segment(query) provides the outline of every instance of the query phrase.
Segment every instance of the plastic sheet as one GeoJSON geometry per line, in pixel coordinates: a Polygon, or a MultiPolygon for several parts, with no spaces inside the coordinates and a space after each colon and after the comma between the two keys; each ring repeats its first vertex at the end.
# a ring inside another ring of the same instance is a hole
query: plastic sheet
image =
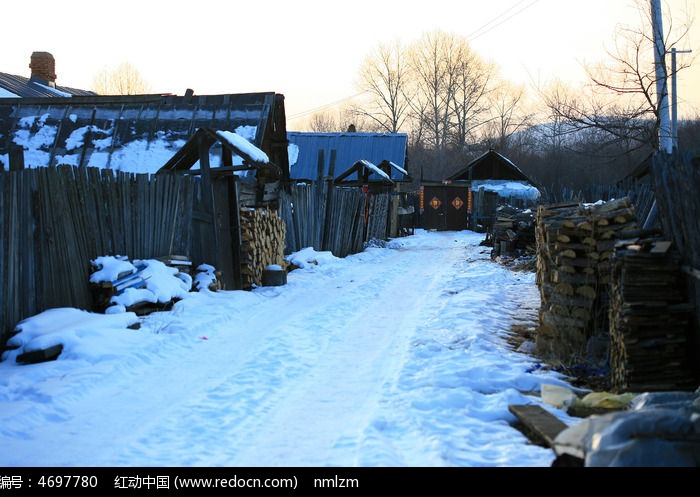
{"type": "Polygon", "coordinates": [[[629,410],[591,416],[561,432],[555,439],[553,448],[557,456],[567,455],[582,459],[586,467],[700,467],[700,388],[693,393],[682,392],[646,393],[635,397],[629,410]]]}

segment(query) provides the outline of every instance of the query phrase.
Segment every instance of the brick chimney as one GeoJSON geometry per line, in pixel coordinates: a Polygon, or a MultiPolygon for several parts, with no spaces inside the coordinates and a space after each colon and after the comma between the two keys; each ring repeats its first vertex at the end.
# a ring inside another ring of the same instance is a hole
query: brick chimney
{"type": "Polygon", "coordinates": [[[32,53],[29,66],[31,69],[31,76],[30,80],[52,87],[55,87],[56,76],[55,71],[55,60],[52,54],[47,52],[39,52],[37,51],[32,53]]]}

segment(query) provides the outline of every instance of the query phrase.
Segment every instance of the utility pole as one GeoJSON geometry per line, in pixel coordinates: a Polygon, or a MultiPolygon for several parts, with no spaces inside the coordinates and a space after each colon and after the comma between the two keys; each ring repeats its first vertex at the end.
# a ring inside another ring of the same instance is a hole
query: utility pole
{"type": "Polygon", "coordinates": [[[672,68],[671,72],[672,80],[672,121],[671,125],[672,141],[672,146],[674,150],[678,149],[678,116],[677,81],[676,53],[691,53],[693,50],[678,50],[675,48],[671,48],[672,62],[672,68]]]}
{"type": "MultiPolygon", "coordinates": [[[[664,44],[664,37],[662,21],[661,0],[650,0],[654,47],[655,72],[657,95],[659,126],[659,130],[658,139],[659,143],[658,150],[672,155],[673,149],[673,144],[669,112],[667,74],[665,62],[666,50],[664,44]]],[[[658,205],[655,199],[642,228],[647,229],[656,223],[658,215],[658,205]]]]}
{"type": "Polygon", "coordinates": [[[664,38],[661,7],[661,0],[651,0],[651,13],[654,44],[655,69],[659,122],[659,150],[672,154],[673,147],[668,99],[668,80],[665,60],[666,50],[664,44],[664,38]]]}

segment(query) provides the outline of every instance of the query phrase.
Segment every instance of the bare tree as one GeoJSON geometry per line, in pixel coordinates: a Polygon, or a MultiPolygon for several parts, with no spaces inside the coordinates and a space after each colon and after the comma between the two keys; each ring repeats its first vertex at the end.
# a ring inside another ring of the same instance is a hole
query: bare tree
{"type": "MultiPolygon", "coordinates": [[[[611,62],[586,67],[591,83],[587,90],[575,96],[568,95],[565,99],[560,92],[545,95],[545,102],[553,113],[574,124],[580,129],[593,128],[604,131],[610,140],[624,142],[634,141],[638,146],[658,148],[659,116],[654,58],[654,43],[650,8],[647,1],[636,0],[640,18],[640,27],[617,26],[615,51],[608,52],[611,62]]],[[[665,51],[669,52],[687,34],[691,24],[689,20],[678,29],[674,29],[670,21],[664,37],[665,51]]],[[[676,72],[688,67],[692,62],[688,59],[677,67],[676,72]]],[[[668,12],[665,18],[672,20],[668,12]]]]}
{"type": "Polygon", "coordinates": [[[492,90],[491,83],[495,73],[495,68],[478,57],[471,49],[465,40],[458,40],[456,53],[457,59],[454,66],[455,76],[454,90],[451,97],[451,111],[453,115],[453,128],[451,134],[451,141],[456,150],[465,150],[469,139],[474,131],[488,120],[489,101],[487,97],[492,90]]]}
{"type": "Polygon", "coordinates": [[[454,89],[454,73],[451,69],[453,64],[454,37],[439,31],[424,34],[421,39],[412,46],[410,55],[414,76],[413,80],[415,97],[411,104],[418,120],[418,126],[425,131],[420,133],[425,137],[429,147],[439,152],[446,148],[450,129],[450,110],[449,105],[454,89]]]}
{"type": "Polygon", "coordinates": [[[149,93],[151,91],[150,86],[141,76],[135,66],[128,62],[122,62],[116,69],[112,70],[105,68],[98,72],[93,79],[92,90],[99,94],[106,95],[132,95],[149,93]]]}
{"type": "Polygon", "coordinates": [[[504,151],[508,150],[510,143],[510,139],[514,134],[523,130],[533,124],[534,114],[525,110],[525,88],[504,81],[499,84],[490,95],[489,102],[489,110],[490,118],[486,125],[483,140],[487,142],[491,148],[497,148],[504,151]]]}
{"type": "Polygon", "coordinates": [[[303,127],[306,131],[321,133],[333,133],[346,132],[352,129],[358,132],[385,132],[385,130],[381,129],[375,120],[369,119],[367,115],[363,112],[358,112],[356,107],[347,107],[334,110],[316,112],[306,121],[303,127]]]}
{"type": "Polygon", "coordinates": [[[323,112],[318,112],[313,114],[309,119],[306,126],[309,131],[321,133],[340,132],[341,125],[337,116],[330,112],[325,111],[323,112]]]}
{"type": "Polygon", "coordinates": [[[495,69],[480,59],[476,53],[472,51],[465,37],[439,31],[424,34],[411,48],[412,82],[415,86],[412,108],[428,147],[432,148],[440,154],[449,148],[462,153],[473,130],[484,123],[488,92],[495,69]]]}
{"type": "Polygon", "coordinates": [[[369,98],[366,106],[356,108],[355,112],[359,115],[363,115],[375,122],[384,132],[397,133],[405,125],[410,109],[409,102],[411,97],[407,94],[410,75],[406,60],[404,47],[397,41],[390,45],[382,44],[364,60],[360,70],[358,86],[361,91],[366,92],[369,98]]]}

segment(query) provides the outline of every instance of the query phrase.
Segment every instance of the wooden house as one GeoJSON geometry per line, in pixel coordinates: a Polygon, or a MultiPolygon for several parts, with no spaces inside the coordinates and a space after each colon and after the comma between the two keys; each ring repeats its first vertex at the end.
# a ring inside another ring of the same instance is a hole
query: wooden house
{"type": "Polygon", "coordinates": [[[273,92],[212,95],[196,95],[190,89],[181,96],[169,94],[107,95],[57,86],[53,56],[44,52],[33,54],[31,78],[0,74],[0,166],[4,171],[65,166],[105,170],[150,177],[156,174],[172,173],[201,177],[203,187],[196,192],[197,211],[193,217],[192,240],[197,242],[190,257],[223,269],[222,278],[226,288],[241,288],[237,273],[236,243],[226,234],[238,224],[229,225],[232,219],[239,219],[239,209],[265,207],[280,185],[289,177],[284,96],[273,92]],[[265,155],[266,161],[255,160],[248,147],[265,155]],[[234,182],[243,194],[232,194],[234,182]],[[223,139],[219,133],[226,133],[235,140],[223,139]]]}
{"type": "MultiPolygon", "coordinates": [[[[22,146],[24,167],[49,167],[62,165],[95,167],[135,173],[155,173],[175,155],[200,128],[235,131],[269,155],[271,160],[286,170],[286,123],[283,94],[267,93],[208,95],[197,96],[189,92],[182,96],[159,94],[120,96],[103,96],[99,95],[58,97],[0,98],[0,155],[12,145],[22,146]]],[[[214,146],[212,150],[212,167],[221,165],[221,146],[214,146]]]]}
{"type": "Polygon", "coordinates": [[[421,181],[421,200],[422,226],[426,229],[449,230],[459,231],[465,229],[487,229],[499,203],[512,201],[513,197],[527,201],[535,201],[539,196],[539,191],[535,183],[518,167],[508,158],[492,149],[470,162],[467,166],[441,181],[421,181]]]}

